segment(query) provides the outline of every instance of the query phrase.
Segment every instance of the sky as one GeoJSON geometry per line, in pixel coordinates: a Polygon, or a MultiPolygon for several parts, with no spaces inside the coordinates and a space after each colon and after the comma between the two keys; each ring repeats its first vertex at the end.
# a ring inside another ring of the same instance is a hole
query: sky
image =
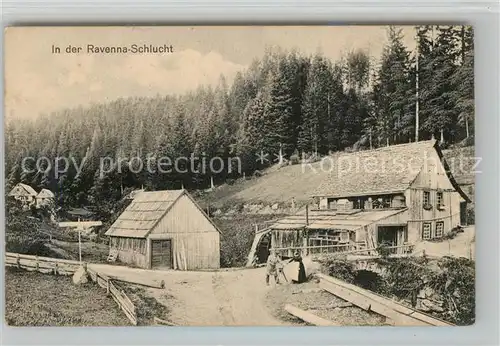
{"type": "MultiPolygon", "coordinates": [[[[311,55],[320,52],[333,61],[340,59],[345,53],[355,49],[365,49],[372,57],[379,58],[386,40],[386,26],[251,26],[244,27],[217,26],[213,27],[22,27],[8,28],[5,33],[5,113],[7,118],[31,118],[63,108],[110,101],[121,97],[181,94],[194,89],[201,85],[216,85],[222,73],[230,85],[237,72],[245,70],[254,59],[262,57],[267,46],[279,46],[285,49],[296,49],[304,55],[311,55]],[[134,43],[138,45],[173,46],[173,53],[129,54],[87,53],[87,45],[102,46],[129,46],[134,43]],[[69,45],[82,48],[81,53],[64,53],[69,45]],[[56,54],[52,53],[52,46],[60,47],[62,53],[56,54]]],[[[412,50],[415,46],[413,27],[403,27],[404,43],[412,50]]]]}

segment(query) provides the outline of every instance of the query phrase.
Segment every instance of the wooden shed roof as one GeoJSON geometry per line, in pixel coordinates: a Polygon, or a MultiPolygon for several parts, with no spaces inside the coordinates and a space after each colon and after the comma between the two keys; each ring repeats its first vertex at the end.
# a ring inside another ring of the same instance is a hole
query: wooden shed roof
{"type": "Polygon", "coordinates": [[[341,213],[329,210],[313,210],[308,213],[308,225],[306,222],[306,216],[305,212],[301,212],[295,215],[289,216],[279,220],[268,228],[279,230],[289,230],[306,228],[309,229],[332,229],[355,230],[374,223],[407,210],[407,207],[402,209],[374,210],[365,211],[355,210],[345,213],[341,213]]]}
{"type": "Polygon", "coordinates": [[[111,236],[141,238],[145,238],[181,196],[186,195],[196,206],[212,224],[216,229],[220,232],[216,226],[185,190],[162,190],[164,191],[145,192],[141,192],[137,194],[130,204],[107,231],[105,234],[111,236]]]}

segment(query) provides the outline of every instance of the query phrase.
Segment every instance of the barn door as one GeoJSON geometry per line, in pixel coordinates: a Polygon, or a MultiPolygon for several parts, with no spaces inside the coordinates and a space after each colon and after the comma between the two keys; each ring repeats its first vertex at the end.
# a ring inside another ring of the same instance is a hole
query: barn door
{"type": "Polygon", "coordinates": [[[158,267],[167,268],[172,268],[172,243],[170,239],[168,240],[152,240],[152,249],[151,254],[152,258],[151,262],[153,268],[160,268],[158,267]]]}

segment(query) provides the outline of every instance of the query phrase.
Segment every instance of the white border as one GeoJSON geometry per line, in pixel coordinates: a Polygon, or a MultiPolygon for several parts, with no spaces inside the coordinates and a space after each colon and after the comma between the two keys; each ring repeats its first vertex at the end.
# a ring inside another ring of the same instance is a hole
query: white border
{"type": "MultiPolygon", "coordinates": [[[[34,345],[161,345],[173,344],[220,345],[232,344],[245,345],[300,345],[304,344],[319,345],[498,345],[499,305],[499,197],[500,193],[499,176],[499,101],[500,97],[499,80],[499,7],[495,1],[427,1],[423,2],[377,1],[344,1],[336,3],[329,1],[318,1],[299,3],[279,0],[269,1],[257,0],[253,2],[209,1],[111,1],[107,2],[55,0],[51,1],[22,0],[18,1],[2,1],[2,23],[4,27],[8,25],[127,25],[218,24],[414,24],[455,22],[471,24],[475,26],[476,118],[476,156],[482,157],[476,184],[477,274],[476,307],[477,323],[469,327],[344,327],[340,328],[314,327],[295,328],[289,327],[180,327],[164,329],[151,327],[129,328],[104,327],[100,328],[12,328],[3,324],[0,328],[0,344],[7,345],[29,344],[34,345]]],[[[4,169],[0,173],[1,218],[5,220],[4,199],[4,169]]],[[[4,284],[0,279],[1,311],[4,316],[4,284]]],[[[4,236],[0,235],[0,257],[3,262],[4,236]]],[[[4,142],[0,140],[0,162],[4,162],[4,142]]],[[[4,268],[3,263],[0,269],[3,280],[4,268]]]]}

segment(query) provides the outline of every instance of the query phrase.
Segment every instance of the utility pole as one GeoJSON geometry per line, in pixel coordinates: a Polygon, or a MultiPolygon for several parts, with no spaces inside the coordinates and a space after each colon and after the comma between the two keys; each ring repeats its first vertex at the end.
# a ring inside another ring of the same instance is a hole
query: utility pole
{"type": "Polygon", "coordinates": [[[419,142],[419,43],[418,34],[417,32],[416,42],[417,40],[416,49],[416,89],[415,120],[415,142],[419,142]]]}

